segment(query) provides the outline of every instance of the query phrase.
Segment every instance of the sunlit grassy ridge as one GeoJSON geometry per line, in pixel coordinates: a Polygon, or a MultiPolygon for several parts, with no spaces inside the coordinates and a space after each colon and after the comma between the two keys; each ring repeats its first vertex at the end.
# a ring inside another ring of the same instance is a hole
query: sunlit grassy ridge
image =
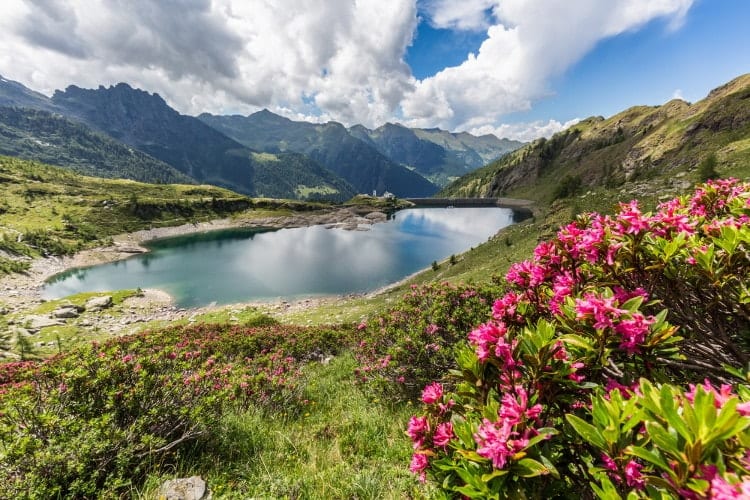
{"type": "MultiPolygon", "coordinates": [[[[228,190],[207,185],[147,184],[126,180],[114,180],[82,176],[61,168],[0,156],[0,182],[4,194],[0,202],[0,250],[7,254],[32,256],[69,254],[82,249],[100,245],[113,235],[145,229],[193,223],[231,216],[247,219],[262,217],[288,215],[291,211],[322,208],[329,205],[294,201],[248,198],[228,190]]],[[[0,255],[0,273],[17,270],[6,256],[0,255]]]]}

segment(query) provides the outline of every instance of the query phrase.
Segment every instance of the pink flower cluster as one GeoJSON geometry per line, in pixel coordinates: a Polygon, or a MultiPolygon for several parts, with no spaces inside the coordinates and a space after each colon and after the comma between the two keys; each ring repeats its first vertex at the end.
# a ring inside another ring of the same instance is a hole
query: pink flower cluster
{"type": "Polygon", "coordinates": [[[624,468],[620,469],[615,460],[605,453],[602,452],[601,459],[610,476],[617,482],[622,482],[624,477],[625,484],[629,487],[637,489],[641,489],[644,487],[645,481],[641,473],[643,466],[638,462],[634,460],[628,460],[624,468]]]}
{"type": "MultiPolygon", "coordinates": [[[[415,452],[412,457],[410,471],[418,475],[421,482],[425,481],[426,470],[429,465],[428,455],[434,454],[432,447],[441,448],[444,452],[448,447],[450,441],[455,437],[452,423],[448,421],[434,425],[434,432],[428,416],[412,416],[409,421],[406,433],[411,439],[415,452]]],[[[443,386],[436,381],[425,387],[421,399],[425,404],[434,406],[438,415],[443,416],[455,404],[451,399],[443,404],[443,386]]]]}
{"type": "MultiPolygon", "coordinates": [[[[734,393],[731,385],[727,384],[722,384],[718,390],[714,387],[708,379],[705,379],[703,384],[697,386],[693,384],[689,384],[689,391],[685,392],[685,397],[692,403],[694,400],[697,389],[700,387],[707,393],[712,394],[714,398],[714,406],[717,408],[722,408],[729,399],[738,397],[734,393]]],[[[736,411],[743,416],[750,416],[750,401],[737,404],[736,411]]]]}
{"type": "Polygon", "coordinates": [[[503,470],[509,459],[528,446],[529,438],[535,436],[537,432],[532,425],[528,424],[538,418],[542,411],[542,406],[538,404],[528,407],[528,392],[521,386],[516,386],[514,392],[507,392],[503,395],[497,421],[491,421],[485,418],[474,437],[478,446],[477,453],[481,456],[491,460],[494,468],[503,470]]]}

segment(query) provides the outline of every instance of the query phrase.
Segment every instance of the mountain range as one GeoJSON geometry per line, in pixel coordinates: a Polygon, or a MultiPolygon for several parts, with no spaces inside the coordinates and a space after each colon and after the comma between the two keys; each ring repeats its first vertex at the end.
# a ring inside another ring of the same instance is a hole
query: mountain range
{"type": "Polygon", "coordinates": [[[436,129],[423,130],[388,124],[373,131],[359,125],[348,129],[336,122],[321,124],[293,121],[265,110],[246,117],[203,115],[194,117],[178,113],[160,97],[122,83],[107,88],[87,89],[71,86],[49,98],[18,83],[0,77],[0,153],[60,165],[89,175],[127,178],[148,182],[172,182],[212,184],[255,196],[342,201],[356,194],[389,191],[400,197],[431,196],[442,185],[521,145],[516,141],[500,140],[493,136],[475,137],[466,133],[456,134],[436,129]]]}
{"type": "Polygon", "coordinates": [[[591,117],[547,139],[539,139],[465,176],[448,186],[441,192],[441,196],[472,197],[511,196],[547,200],[570,195],[598,186],[617,187],[626,182],[655,177],[703,176],[697,171],[708,162],[721,164],[723,176],[741,175],[741,166],[750,162],[750,74],[745,74],[711,91],[707,97],[692,104],[676,98],[660,106],[634,106],[609,118],[591,117]]]}

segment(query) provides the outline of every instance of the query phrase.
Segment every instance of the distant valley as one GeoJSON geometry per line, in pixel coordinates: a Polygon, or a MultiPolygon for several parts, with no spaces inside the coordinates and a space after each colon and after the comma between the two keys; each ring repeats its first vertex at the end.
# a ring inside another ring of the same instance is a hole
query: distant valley
{"type": "Polygon", "coordinates": [[[477,137],[467,133],[452,133],[437,129],[412,129],[396,124],[386,124],[374,130],[357,125],[348,129],[335,122],[320,124],[293,121],[265,110],[248,116],[182,115],[172,108],[158,95],[135,89],[124,83],[106,88],[86,89],[71,86],[49,98],[20,84],[0,77],[0,153],[62,166],[83,174],[109,178],[122,178],[155,183],[194,183],[211,184],[251,196],[311,200],[344,201],[359,193],[392,193],[400,198],[432,196],[442,186],[520,147],[522,143],[488,135],[477,137]]]}

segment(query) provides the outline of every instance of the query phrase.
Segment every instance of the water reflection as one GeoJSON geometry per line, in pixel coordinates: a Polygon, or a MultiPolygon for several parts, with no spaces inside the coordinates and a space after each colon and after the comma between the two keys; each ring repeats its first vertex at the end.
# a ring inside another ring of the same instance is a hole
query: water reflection
{"type": "Polygon", "coordinates": [[[513,215],[510,210],[494,208],[472,208],[450,209],[429,208],[400,211],[389,222],[373,225],[369,231],[348,231],[318,226],[274,231],[240,230],[218,231],[156,241],[149,245],[153,252],[115,263],[75,270],[59,275],[50,281],[44,292],[45,298],[56,298],[84,291],[99,291],[129,288],[159,288],[169,292],[180,306],[196,306],[212,302],[227,303],[240,301],[368,291],[395,281],[429,265],[434,260],[440,260],[484,241],[499,229],[512,223],[513,215]]]}

